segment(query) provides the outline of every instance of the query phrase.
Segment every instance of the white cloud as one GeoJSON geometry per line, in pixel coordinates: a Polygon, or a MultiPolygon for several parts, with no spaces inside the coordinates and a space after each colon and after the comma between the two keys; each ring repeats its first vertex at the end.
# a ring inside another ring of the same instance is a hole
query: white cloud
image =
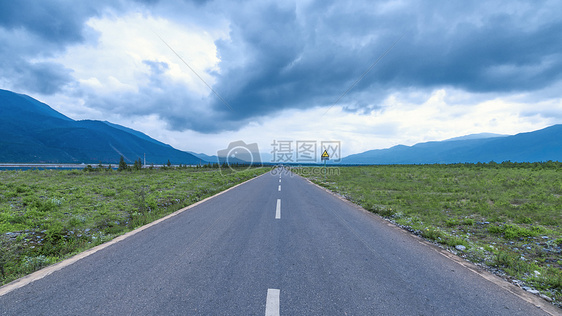
{"type": "MultiPolygon", "coordinates": [[[[189,28],[165,19],[137,13],[131,13],[123,16],[106,15],[90,19],[86,24],[96,31],[87,43],[68,47],[64,54],[48,59],[63,64],[73,70],[73,75],[79,86],[73,86],[66,89],[65,93],[86,93],[98,96],[110,96],[115,94],[138,93],[140,89],[152,88],[150,67],[145,61],[165,63],[164,76],[171,83],[183,85],[186,91],[195,98],[202,98],[208,96],[210,92],[207,86],[160,40],[158,36],[165,40],[211,87],[216,82],[211,72],[220,72],[218,66],[219,60],[214,42],[217,38],[212,37],[209,33],[195,27],[189,28]]],[[[77,101],[66,104],[58,104],[58,109],[69,112],[76,112],[77,101]]],[[[93,107],[86,102],[81,102],[84,106],[93,107]]],[[[101,117],[76,117],[95,119],[101,117]]],[[[46,97],[51,100],[57,98],[46,97]]],[[[83,113],[90,112],[83,109],[83,113]]]]}
{"type": "MultiPolygon", "coordinates": [[[[451,104],[447,103],[447,99],[461,99],[470,100],[465,95],[457,98],[455,94],[464,92],[442,89],[434,91],[424,103],[417,104],[404,101],[397,95],[392,95],[385,100],[383,109],[364,115],[344,111],[341,106],[333,108],[326,113],[326,108],[318,107],[305,110],[285,110],[274,116],[261,118],[246,125],[237,131],[212,134],[204,134],[193,131],[180,132],[167,130],[161,127],[166,125],[154,116],[119,122],[124,125],[144,131],[154,138],[162,140],[179,149],[193,151],[213,155],[218,150],[226,148],[230,142],[240,140],[250,143],[258,143],[261,152],[268,153],[273,149],[271,145],[274,140],[315,140],[319,143],[325,140],[336,140],[342,142],[342,155],[347,155],[368,150],[386,148],[400,144],[411,145],[421,142],[442,140],[469,134],[486,132],[502,134],[513,134],[540,129],[556,123],[549,118],[538,115],[526,116],[524,112],[529,110],[534,106],[500,99],[489,100],[477,103],[451,104]]],[[[541,108],[554,108],[558,111],[562,111],[562,101],[542,103],[541,108]]]]}

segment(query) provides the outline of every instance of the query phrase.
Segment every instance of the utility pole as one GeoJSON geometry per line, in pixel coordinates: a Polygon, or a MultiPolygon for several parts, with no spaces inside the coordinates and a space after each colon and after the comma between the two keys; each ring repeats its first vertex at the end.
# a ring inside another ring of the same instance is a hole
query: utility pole
{"type": "Polygon", "coordinates": [[[143,166],[146,165],[146,155],[147,154],[143,153],[144,159],[143,166]]]}

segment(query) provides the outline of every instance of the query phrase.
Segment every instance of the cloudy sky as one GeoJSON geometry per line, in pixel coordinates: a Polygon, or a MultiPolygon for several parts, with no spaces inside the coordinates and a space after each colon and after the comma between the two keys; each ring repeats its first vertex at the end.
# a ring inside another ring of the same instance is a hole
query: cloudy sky
{"type": "Polygon", "coordinates": [[[262,152],[270,152],[274,140],[340,141],[343,155],[402,144],[406,145],[482,132],[513,134],[534,130],[562,122],[562,3],[558,1],[414,1],[254,1],[106,0],[90,1],[40,0],[0,1],[0,88],[30,95],[72,118],[105,120],[136,129],[179,149],[214,154],[232,141],[257,142],[262,152]]]}

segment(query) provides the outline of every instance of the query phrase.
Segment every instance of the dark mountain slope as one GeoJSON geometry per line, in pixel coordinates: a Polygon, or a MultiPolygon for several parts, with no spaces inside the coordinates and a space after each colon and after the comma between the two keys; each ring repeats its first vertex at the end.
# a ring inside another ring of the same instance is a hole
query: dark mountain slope
{"type": "Polygon", "coordinates": [[[421,164],[444,163],[465,163],[488,162],[492,161],[499,162],[506,161],[519,162],[562,161],[562,125],[555,125],[541,130],[509,136],[490,137],[475,139],[449,140],[438,142],[430,142],[407,146],[399,145],[388,149],[374,150],[345,157],[342,162],[348,164],[421,164]]]}
{"type": "Polygon", "coordinates": [[[169,160],[175,164],[196,164],[200,162],[199,158],[153,139],[143,133],[111,123],[91,120],[75,121],[54,110],[47,105],[27,96],[0,89],[0,162],[37,163],[118,163],[119,158],[122,154],[129,163],[146,155],[146,163],[163,164],[169,160]]]}

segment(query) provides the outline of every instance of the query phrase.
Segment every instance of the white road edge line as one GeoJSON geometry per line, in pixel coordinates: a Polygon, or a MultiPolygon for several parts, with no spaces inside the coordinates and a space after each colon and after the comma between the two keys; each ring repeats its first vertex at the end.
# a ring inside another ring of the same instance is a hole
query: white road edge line
{"type": "Polygon", "coordinates": [[[89,249],[65,260],[44,268],[28,275],[13,281],[0,287],[0,297],[14,290],[25,286],[35,281],[43,278],[76,262],[88,256],[123,240],[159,223],[197,206],[209,200],[221,195],[246,183],[268,174],[267,172],[261,175],[247,180],[223,191],[176,211],[168,215],[113,239],[112,240],[89,249]]]}
{"type": "Polygon", "coordinates": [[[275,219],[280,219],[281,217],[281,199],[277,199],[276,212],[275,219]]]}
{"type": "Polygon", "coordinates": [[[266,305],[265,316],[279,316],[280,314],[280,290],[278,289],[268,289],[267,294],[266,305]]]}

